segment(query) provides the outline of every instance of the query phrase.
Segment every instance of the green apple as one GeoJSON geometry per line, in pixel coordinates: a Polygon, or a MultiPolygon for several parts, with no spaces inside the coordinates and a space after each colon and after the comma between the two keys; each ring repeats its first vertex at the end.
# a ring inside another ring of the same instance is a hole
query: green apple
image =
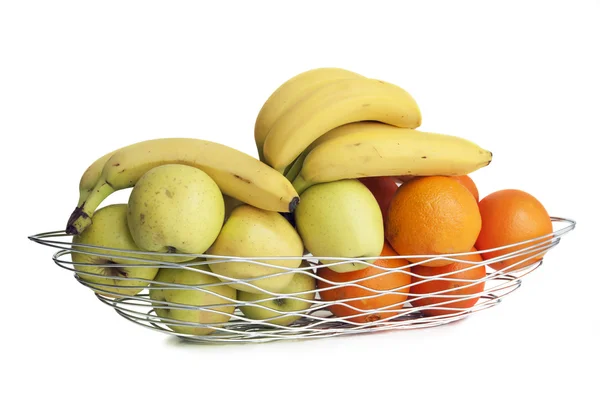
{"type": "Polygon", "coordinates": [[[201,335],[206,335],[214,331],[214,326],[228,322],[235,310],[236,290],[223,283],[218,279],[206,273],[211,271],[205,266],[191,267],[194,270],[179,268],[161,268],[154,282],[150,286],[150,299],[155,301],[154,309],[158,317],[164,319],[164,323],[174,331],[182,334],[201,335]],[[189,309],[177,308],[178,305],[203,307],[201,309],[189,309]],[[175,321],[198,324],[194,326],[178,325],[175,321]],[[190,289],[175,288],[172,284],[183,285],[189,285],[190,289]],[[212,285],[204,288],[200,285],[212,285]],[[166,304],[157,302],[168,302],[173,304],[166,304]],[[218,324],[205,326],[201,324],[218,324]],[[216,283],[222,283],[219,285],[213,285],[216,283]]]}
{"type": "MultiPolygon", "coordinates": [[[[206,254],[237,257],[279,257],[284,256],[301,257],[303,253],[303,243],[297,232],[283,216],[276,212],[262,210],[246,204],[242,204],[233,209],[229,218],[224,225],[217,239],[206,254]]],[[[261,265],[245,261],[223,261],[214,259],[209,265],[213,272],[222,276],[222,280],[238,290],[256,293],[263,293],[261,289],[273,292],[277,292],[285,288],[292,281],[293,273],[280,268],[276,268],[266,265],[261,265]],[[247,282],[259,287],[258,289],[243,283],[234,283],[234,280],[255,279],[247,282]],[[281,274],[276,276],[268,276],[273,274],[281,274]]],[[[291,269],[299,267],[302,259],[290,259],[281,260],[265,259],[259,262],[284,267],[291,269]]]]}
{"type": "Polygon", "coordinates": [[[72,260],[79,277],[96,291],[108,296],[116,297],[123,296],[134,296],[150,283],[146,281],[123,279],[128,278],[144,279],[150,281],[155,277],[158,271],[158,266],[143,267],[130,264],[144,264],[140,261],[123,259],[122,257],[148,258],[148,256],[129,253],[75,246],[81,244],[106,247],[126,250],[143,251],[135,243],[129,231],[127,224],[127,204],[115,204],[103,208],[94,213],[91,225],[79,235],[73,237],[74,250],[98,253],[97,255],[86,254],[75,252],[71,253],[72,260]],[[93,266],[78,265],[78,263],[97,264],[93,266]],[[96,274],[101,276],[87,275],[89,274],[96,274]]]}
{"type": "Polygon", "coordinates": [[[186,165],[169,164],[153,168],[143,175],[137,183],[130,194],[127,218],[129,228],[136,244],[143,249],[157,252],[195,254],[188,261],[205,252],[217,237],[224,221],[224,205],[223,196],[217,184],[202,170],[186,165]]]}
{"type": "MultiPolygon", "coordinates": [[[[239,307],[242,313],[248,318],[256,320],[264,320],[280,316],[280,317],[265,322],[279,325],[286,326],[291,324],[301,317],[300,315],[285,315],[281,312],[294,312],[298,313],[308,309],[314,303],[309,300],[314,300],[315,296],[316,281],[313,276],[298,272],[294,273],[291,282],[280,292],[283,294],[294,295],[295,298],[272,296],[264,293],[260,294],[239,291],[238,296],[238,300],[246,302],[255,302],[255,304],[242,306],[239,307]],[[296,294],[310,291],[310,293],[296,294]],[[263,308],[259,306],[267,307],[268,309],[263,308]]],[[[303,266],[308,265],[303,263],[303,266]]]]}
{"type": "MultiPolygon", "coordinates": [[[[345,258],[376,257],[380,255],[384,245],[384,230],[382,214],[376,199],[367,187],[356,179],[348,179],[311,186],[301,194],[299,204],[295,211],[296,227],[301,236],[308,251],[315,257],[341,257],[345,258]]],[[[322,264],[341,263],[328,267],[338,273],[349,272],[366,268],[366,264],[354,262],[343,262],[336,260],[320,259],[322,264]]]]}

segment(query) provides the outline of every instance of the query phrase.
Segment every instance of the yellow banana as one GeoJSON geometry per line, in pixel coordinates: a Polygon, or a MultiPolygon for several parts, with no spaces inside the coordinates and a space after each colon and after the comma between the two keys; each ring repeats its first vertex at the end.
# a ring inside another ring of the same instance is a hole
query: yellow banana
{"type": "Polygon", "coordinates": [[[80,233],[90,224],[93,213],[103,200],[115,191],[133,186],[146,171],[158,166],[168,164],[181,164],[188,165],[201,169],[215,181],[223,193],[255,207],[271,211],[292,212],[299,201],[298,196],[291,184],[285,177],[267,165],[244,153],[224,145],[199,139],[179,138],[169,138],[144,141],[118,150],[105,164],[100,178],[86,201],[72,213],[67,225],[67,233],[74,234],[80,233]]]}
{"type": "Polygon", "coordinates": [[[347,130],[333,129],[321,136],[309,145],[296,159],[286,170],[285,173],[286,178],[292,182],[293,182],[300,172],[302,168],[304,161],[308,155],[314,148],[327,141],[334,138],[344,135],[347,130]]]}
{"type": "Polygon", "coordinates": [[[103,168],[106,162],[115,152],[115,151],[108,153],[98,159],[88,167],[81,177],[79,185],[79,199],[77,207],[80,207],[85,201],[89,195],[93,190],[97,182],[100,178],[102,173],[103,168]]]}
{"type": "Polygon", "coordinates": [[[303,72],[291,78],[276,89],[263,105],[256,119],[254,131],[256,144],[260,160],[264,162],[263,149],[263,144],[274,122],[292,106],[305,96],[315,90],[329,83],[339,79],[358,78],[363,76],[350,71],[338,68],[318,68],[303,72]]]}
{"type": "Polygon", "coordinates": [[[300,173],[292,183],[299,194],[313,184],[360,177],[412,175],[416,176],[433,175],[462,175],[470,173],[489,164],[492,159],[492,153],[465,139],[455,136],[424,132],[411,129],[400,128],[376,122],[358,122],[342,126],[329,133],[331,138],[313,149],[305,159],[300,173]]]}
{"type": "Polygon", "coordinates": [[[389,83],[372,79],[359,78],[334,81],[310,93],[292,107],[273,124],[264,144],[264,157],[269,165],[282,172],[315,140],[325,133],[337,127],[351,122],[371,120],[406,128],[417,128],[421,122],[421,114],[417,104],[410,94],[399,87],[389,83]]]}

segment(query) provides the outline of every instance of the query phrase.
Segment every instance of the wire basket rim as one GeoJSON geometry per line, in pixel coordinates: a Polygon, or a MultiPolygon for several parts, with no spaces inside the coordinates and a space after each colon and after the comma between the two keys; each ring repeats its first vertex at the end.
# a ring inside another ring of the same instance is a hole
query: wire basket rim
{"type": "MultiPolygon", "coordinates": [[[[184,253],[164,253],[140,250],[130,250],[62,241],[50,240],[46,238],[61,237],[74,237],[75,235],[67,234],[65,230],[52,231],[31,235],[27,238],[36,243],[65,250],[73,251],[73,247],[88,248],[127,254],[154,256],[187,258],[191,257],[209,259],[244,262],[249,261],[288,260],[302,260],[311,261],[317,259],[321,260],[345,262],[367,262],[371,260],[416,259],[422,259],[426,262],[435,259],[454,259],[475,254],[480,254],[517,247],[555,237],[559,237],[574,229],[577,222],[573,219],[561,217],[550,217],[553,223],[563,223],[567,225],[548,234],[508,245],[472,252],[467,252],[421,255],[372,256],[360,257],[315,256],[311,254],[305,254],[301,256],[236,256],[184,253]],[[69,247],[60,246],[65,245],[69,247]]],[[[180,266],[182,263],[146,258],[129,257],[120,257],[113,254],[111,257],[122,259],[138,259],[142,261],[151,261],[162,266],[180,266]]],[[[87,252],[93,255],[107,255],[104,253],[87,252]]],[[[270,264],[263,265],[276,268],[279,266],[270,264]]],[[[86,251],[75,250],[82,253],[86,251]]]]}

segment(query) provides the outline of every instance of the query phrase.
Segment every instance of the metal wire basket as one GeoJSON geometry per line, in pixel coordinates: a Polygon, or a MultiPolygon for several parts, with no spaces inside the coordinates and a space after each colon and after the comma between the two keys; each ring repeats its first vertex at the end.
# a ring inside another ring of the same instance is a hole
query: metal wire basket
{"type": "Polygon", "coordinates": [[[76,253],[115,258],[109,252],[117,249],[71,243],[70,236],[61,231],[38,234],[29,238],[35,242],[59,249],[52,258],[58,266],[73,272],[78,282],[93,290],[97,298],[127,320],[157,331],[204,343],[247,342],[318,338],[399,329],[411,329],[437,326],[462,319],[473,313],[495,306],[506,296],[521,286],[522,279],[542,264],[541,256],[559,243],[562,236],[575,228],[575,220],[552,217],[554,232],[550,235],[487,251],[503,250],[505,254],[483,261],[469,261],[464,258],[475,253],[466,253],[438,256],[407,257],[403,256],[362,258],[314,257],[309,254],[302,257],[259,257],[247,258],[201,255],[196,259],[182,263],[161,261],[152,258],[157,253],[119,250],[119,262],[104,266],[108,268],[156,268],[173,271],[184,271],[208,282],[189,284],[174,279],[169,282],[118,275],[97,283],[89,282],[94,277],[105,277],[81,268],[98,265],[91,263],[74,263],[70,257],[76,253]],[[272,274],[254,278],[233,280],[210,270],[211,265],[225,262],[255,264],[272,268],[272,274]],[[462,263],[464,271],[485,268],[480,279],[467,279],[450,272],[433,276],[416,274],[418,266],[435,259],[462,263]],[[261,289],[259,279],[298,276],[314,279],[312,286],[285,293],[261,289]],[[372,268],[370,275],[340,282],[331,280],[321,269],[350,262],[372,268]],[[388,279],[395,274],[403,274],[405,285],[377,290],[371,283],[378,279],[388,279]],[[299,268],[285,268],[270,264],[274,259],[303,259],[299,268]],[[256,292],[255,296],[243,294],[226,295],[223,289],[234,283],[245,292],[249,290],[256,292]],[[399,266],[386,267],[385,260],[408,259],[414,260],[399,266]],[[444,289],[423,292],[414,289],[425,284],[444,289]],[[326,296],[332,291],[347,294],[343,299],[326,296]],[[140,291],[136,294],[124,294],[122,288],[126,281],[129,291],[140,291]],[[503,268],[495,269],[489,265],[504,261],[503,268]],[[319,260],[327,261],[324,266],[319,260]]]}

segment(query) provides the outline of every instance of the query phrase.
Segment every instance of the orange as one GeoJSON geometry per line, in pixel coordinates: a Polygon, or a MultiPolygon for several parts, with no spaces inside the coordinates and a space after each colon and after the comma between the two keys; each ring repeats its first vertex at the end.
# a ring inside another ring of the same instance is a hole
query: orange
{"type": "MultiPolygon", "coordinates": [[[[472,179],[467,175],[460,175],[458,176],[448,176],[451,178],[456,180],[464,185],[473,195],[478,202],[479,200],[479,194],[478,189],[476,185],[472,179]]],[[[401,176],[397,176],[393,179],[401,183],[405,183],[414,178],[414,176],[408,175],[401,176]]]]}
{"type": "MultiPolygon", "coordinates": [[[[543,205],[532,195],[521,190],[507,189],[491,193],[480,201],[479,207],[482,218],[482,228],[477,241],[476,246],[480,251],[487,250],[520,242],[551,234],[553,230],[551,219],[543,205]]],[[[527,266],[541,259],[545,252],[525,261],[528,258],[537,254],[539,250],[490,264],[493,268],[498,270],[513,271],[527,266]],[[521,264],[510,266],[522,261],[521,264]]],[[[541,244],[550,241],[550,237],[533,242],[500,250],[482,253],[483,258],[487,260],[529,247],[541,244]]]]}
{"type": "Polygon", "coordinates": [[[461,175],[459,176],[451,176],[450,178],[454,179],[461,183],[464,186],[472,193],[476,200],[477,201],[479,201],[479,194],[478,189],[476,185],[472,179],[467,175],[461,175]]]}
{"type": "MultiPolygon", "coordinates": [[[[404,256],[419,255],[438,255],[467,252],[473,247],[481,229],[481,218],[476,200],[468,189],[457,181],[449,177],[439,176],[413,178],[400,186],[391,202],[385,226],[385,232],[386,238],[397,253],[404,256]]],[[[429,266],[443,266],[452,262],[447,260],[437,260],[422,263],[429,266]]],[[[408,258],[414,262],[421,261],[425,258],[408,258]]]]}
{"type": "MultiPolygon", "coordinates": [[[[474,284],[472,282],[486,278],[485,264],[474,267],[475,264],[457,262],[441,267],[429,267],[421,265],[412,266],[412,273],[427,278],[412,277],[411,295],[426,295],[448,290],[447,292],[440,293],[441,297],[427,297],[411,299],[410,303],[415,307],[422,307],[437,306],[441,309],[433,309],[427,308],[420,311],[424,316],[434,316],[451,314],[460,312],[460,310],[444,309],[440,308],[448,308],[467,309],[472,307],[477,303],[479,296],[462,300],[454,300],[450,297],[442,297],[447,295],[454,296],[470,296],[483,292],[485,285],[484,281],[474,284]],[[456,279],[465,280],[464,282],[456,281],[451,281],[447,279],[456,279]],[[450,274],[441,277],[440,274],[450,274]]],[[[478,263],[484,261],[479,253],[461,257],[464,260],[478,263]]],[[[471,252],[477,252],[474,247],[471,252]]]]}
{"type": "MultiPolygon", "coordinates": [[[[388,272],[382,269],[370,266],[361,270],[343,273],[338,273],[328,268],[321,266],[318,270],[319,279],[317,285],[321,298],[326,301],[342,301],[341,303],[327,307],[336,317],[348,317],[347,320],[359,323],[365,323],[393,317],[403,307],[408,295],[411,278],[408,268],[401,268],[407,266],[408,262],[403,259],[378,259],[372,264],[386,268],[398,268],[398,271],[388,272]],[[340,284],[364,278],[368,278],[356,284],[364,287],[334,285],[320,280],[323,279],[340,284]],[[380,295],[372,290],[389,290],[395,292],[387,294],[380,295]],[[348,299],[365,297],[366,296],[378,296],[369,298],[344,301],[348,299]],[[369,314],[353,317],[352,316],[369,312],[369,314]],[[388,307],[384,310],[378,311],[381,307],[388,307]],[[347,306],[358,308],[356,310],[347,306]]],[[[386,242],[380,256],[398,256],[386,242]]]]}
{"type": "Polygon", "coordinates": [[[376,199],[381,209],[384,220],[386,218],[390,202],[394,195],[398,187],[395,180],[391,177],[367,177],[358,179],[369,189],[376,199]]]}

